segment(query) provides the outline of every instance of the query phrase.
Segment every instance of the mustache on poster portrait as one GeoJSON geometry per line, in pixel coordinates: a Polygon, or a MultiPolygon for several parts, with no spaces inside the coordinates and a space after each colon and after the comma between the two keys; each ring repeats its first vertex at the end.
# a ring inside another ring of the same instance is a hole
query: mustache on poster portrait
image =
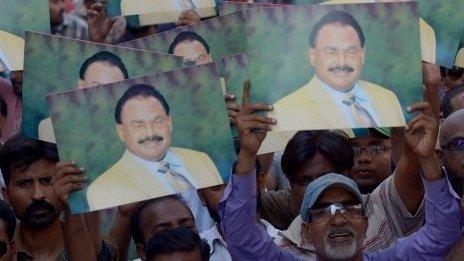
{"type": "Polygon", "coordinates": [[[354,71],[353,67],[346,65],[342,66],[337,66],[329,68],[328,71],[331,72],[337,73],[338,72],[345,72],[350,73],[354,71]]]}
{"type": "Polygon", "coordinates": [[[161,136],[154,134],[155,135],[145,137],[141,139],[140,138],[137,142],[140,144],[144,144],[143,143],[152,141],[159,142],[164,140],[165,139],[161,136]]]}

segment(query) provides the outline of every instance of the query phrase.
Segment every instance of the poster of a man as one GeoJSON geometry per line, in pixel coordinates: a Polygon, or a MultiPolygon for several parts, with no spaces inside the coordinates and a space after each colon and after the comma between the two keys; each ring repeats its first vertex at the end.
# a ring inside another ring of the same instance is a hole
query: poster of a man
{"type": "Polygon", "coordinates": [[[212,62],[212,58],[210,52],[210,48],[208,44],[201,36],[196,33],[192,31],[185,31],[176,36],[176,37],[169,47],[169,53],[183,58],[183,63],[193,63],[196,65],[200,65],[210,63],[212,62]]]}
{"type": "MultiPolygon", "coordinates": [[[[129,78],[129,74],[121,58],[111,52],[105,51],[101,51],[86,59],[81,66],[79,70],[79,79],[77,83],[78,89],[82,89],[100,85],[124,80],[129,78]]],[[[54,133],[51,118],[48,117],[39,123],[38,129],[39,139],[48,142],[56,143],[56,139],[54,133]]]]}
{"type": "MultiPolygon", "coordinates": [[[[140,50],[90,42],[64,37],[31,32],[26,32],[26,49],[24,61],[24,86],[22,95],[23,103],[23,110],[21,128],[23,136],[39,139],[39,125],[41,121],[49,117],[46,101],[47,94],[88,87],[106,83],[120,81],[129,77],[133,77],[170,70],[182,67],[182,59],[170,54],[140,50]]],[[[50,128],[45,128],[46,132],[41,134],[43,139],[54,143],[55,138],[49,132],[50,128]]]]}
{"type": "Polygon", "coordinates": [[[120,139],[125,145],[126,150],[120,160],[95,180],[89,187],[87,191],[87,198],[90,211],[111,207],[116,204],[122,204],[175,193],[191,189],[201,188],[213,183],[221,183],[222,181],[218,171],[213,162],[206,153],[183,148],[171,147],[172,118],[169,113],[169,105],[163,96],[151,86],[143,84],[138,84],[129,88],[119,100],[115,109],[116,130],[120,139]]]}
{"type": "Polygon", "coordinates": [[[274,105],[274,109],[269,116],[277,119],[278,124],[277,128],[290,130],[303,129],[358,128],[368,127],[391,126],[403,126],[405,122],[401,106],[395,94],[391,91],[385,88],[367,81],[359,80],[367,53],[364,47],[365,43],[365,37],[361,27],[352,15],[344,11],[333,11],[328,13],[314,25],[309,38],[310,45],[309,52],[309,60],[315,70],[315,74],[307,84],[277,101],[274,105]]]}

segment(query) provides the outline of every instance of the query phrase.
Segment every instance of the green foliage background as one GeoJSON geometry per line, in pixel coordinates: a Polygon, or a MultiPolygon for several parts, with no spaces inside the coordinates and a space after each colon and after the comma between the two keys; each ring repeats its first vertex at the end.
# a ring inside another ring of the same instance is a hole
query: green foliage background
{"type": "Polygon", "coordinates": [[[142,76],[147,74],[175,69],[183,66],[180,58],[171,55],[93,43],[55,36],[26,32],[26,39],[23,90],[23,114],[22,131],[27,137],[36,138],[38,137],[37,129],[39,122],[48,116],[45,98],[47,94],[57,92],[75,89],[79,78],[79,70],[82,64],[87,58],[100,51],[109,51],[119,56],[124,63],[129,73],[129,77],[142,76]]]}
{"type": "Polygon", "coordinates": [[[313,25],[327,13],[333,10],[344,10],[354,15],[363,29],[366,39],[366,59],[361,78],[392,90],[396,93],[404,109],[410,103],[422,100],[421,65],[419,42],[419,30],[417,20],[417,5],[413,2],[397,4],[374,4],[330,6],[310,5],[291,6],[246,10],[248,51],[248,74],[252,84],[251,95],[253,100],[264,101],[272,104],[282,97],[294,91],[308,82],[315,72],[309,62],[308,54],[309,42],[308,38],[313,25]]]}
{"type": "MultiPolygon", "coordinates": [[[[205,152],[210,156],[218,168],[223,179],[227,180],[235,156],[228,119],[221,89],[217,87],[220,81],[214,64],[210,64],[135,78],[120,82],[82,90],[75,90],[48,96],[48,101],[55,131],[60,157],[77,161],[80,166],[86,167],[86,173],[90,180],[94,180],[107,169],[120,159],[125,149],[124,145],[118,137],[115,128],[114,109],[118,100],[129,87],[137,83],[143,83],[155,86],[166,99],[169,104],[173,121],[173,134],[171,146],[183,147],[205,152]]],[[[74,213],[83,212],[88,209],[84,190],[73,194],[70,200],[71,208],[74,213]]]]}
{"type": "Polygon", "coordinates": [[[24,39],[24,31],[34,31],[48,33],[50,32],[49,4],[49,0],[0,0],[0,7],[1,12],[0,19],[0,30],[2,30],[16,35],[24,39]]]}
{"type": "MultiPolygon", "coordinates": [[[[464,4],[462,0],[414,0],[418,2],[419,8],[419,16],[421,17],[434,29],[437,43],[437,64],[450,68],[454,63],[454,59],[458,50],[459,40],[464,31],[464,4]]],[[[315,4],[325,2],[324,0],[294,0],[295,4],[315,4]]]]}
{"type": "Polygon", "coordinates": [[[193,31],[200,35],[208,44],[210,48],[210,53],[215,61],[220,61],[220,58],[243,52],[246,52],[246,33],[243,14],[242,12],[236,13],[214,18],[208,19],[197,24],[188,26],[180,27],[172,30],[120,44],[122,46],[146,50],[168,53],[170,45],[178,34],[185,31],[193,31]]]}

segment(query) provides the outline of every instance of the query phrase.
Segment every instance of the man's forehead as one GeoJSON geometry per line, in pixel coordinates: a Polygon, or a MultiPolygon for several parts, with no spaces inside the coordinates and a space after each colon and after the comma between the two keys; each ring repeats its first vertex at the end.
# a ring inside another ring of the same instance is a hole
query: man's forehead
{"type": "Polygon", "coordinates": [[[387,139],[380,137],[376,134],[369,134],[368,136],[351,138],[350,141],[351,144],[357,146],[366,146],[373,145],[382,144],[389,141],[391,139],[387,139]]]}
{"type": "Polygon", "coordinates": [[[186,217],[191,218],[191,214],[189,210],[185,204],[175,199],[167,198],[169,199],[163,199],[159,201],[155,201],[151,203],[143,209],[141,213],[142,217],[146,217],[156,223],[160,223],[173,218],[173,213],[177,219],[177,217],[182,217],[182,218],[186,217]]]}
{"type": "Polygon", "coordinates": [[[330,47],[335,47],[339,46],[346,47],[353,47],[353,43],[346,43],[342,40],[346,40],[340,35],[340,31],[356,35],[356,45],[361,45],[361,41],[357,32],[355,28],[351,25],[343,23],[338,22],[330,23],[323,25],[317,33],[315,40],[316,45],[323,39],[329,39],[336,40],[337,46],[327,46],[330,47]]]}
{"type": "Polygon", "coordinates": [[[19,166],[14,166],[13,165],[11,178],[12,180],[24,178],[30,178],[48,176],[52,175],[54,167],[55,167],[56,163],[45,159],[39,159],[26,168],[23,168],[19,166]]]}
{"type": "Polygon", "coordinates": [[[464,137],[464,109],[460,109],[462,110],[457,111],[452,114],[446,119],[444,121],[441,126],[440,131],[440,143],[444,144],[457,137],[464,137]]]}
{"type": "MultiPolygon", "coordinates": [[[[121,116],[122,119],[124,115],[129,114],[133,115],[141,112],[145,115],[147,107],[156,110],[157,115],[150,115],[153,116],[165,115],[166,113],[163,106],[159,100],[152,96],[145,96],[139,95],[130,98],[126,102],[122,107],[121,116]]],[[[131,121],[135,119],[127,119],[131,121]]]]}
{"type": "Polygon", "coordinates": [[[113,70],[111,71],[118,70],[123,76],[123,73],[121,69],[117,66],[106,61],[96,61],[90,64],[85,72],[85,76],[90,72],[91,72],[94,70],[113,70]]]}
{"type": "Polygon", "coordinates": [[[206,52],[206,49],[200,41],[196,40],[186,40],[177,44],[175,48],[174,47],[174,51],[180,47],[185,47],[189,49],[201,50],[206,52]]]}

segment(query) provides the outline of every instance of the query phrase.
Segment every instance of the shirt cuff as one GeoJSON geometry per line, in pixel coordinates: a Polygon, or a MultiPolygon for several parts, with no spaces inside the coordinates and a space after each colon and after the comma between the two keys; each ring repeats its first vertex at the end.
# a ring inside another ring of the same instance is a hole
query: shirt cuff
{"type": "Polygon", "coordinates": [[[451,194],[449,192],[449,188],[446,177],[442,177],[444,178],[434,181],[429,181],[424,178],[423,177],[423,182],[425,194],[425,198],[429,201],[436,204],[439,204],[450,201],[451,194]]]}
{"type": "Polygon", "coordinates": [[[243,199],[247,200],[251,197],[256,196],[256,169],[253,169],[250,173],[243,175],[237,175],[233,173],[230,176],[227,186],[221,199],[220,204],[227,201],[229,197],[233,194],[235,198],[243,200],[243,199]]]}
{"type": "Polygon", "coordinates": [[[257,192],[256,189],[257,185],[256,176],[256,169],[253,169],[250,173],[243,175],[239,175],[233,174],[231,178],[231,180],[232,192],[235,198],[241,200],[248,200],[253,197],[256,197],[257,192]]]}

